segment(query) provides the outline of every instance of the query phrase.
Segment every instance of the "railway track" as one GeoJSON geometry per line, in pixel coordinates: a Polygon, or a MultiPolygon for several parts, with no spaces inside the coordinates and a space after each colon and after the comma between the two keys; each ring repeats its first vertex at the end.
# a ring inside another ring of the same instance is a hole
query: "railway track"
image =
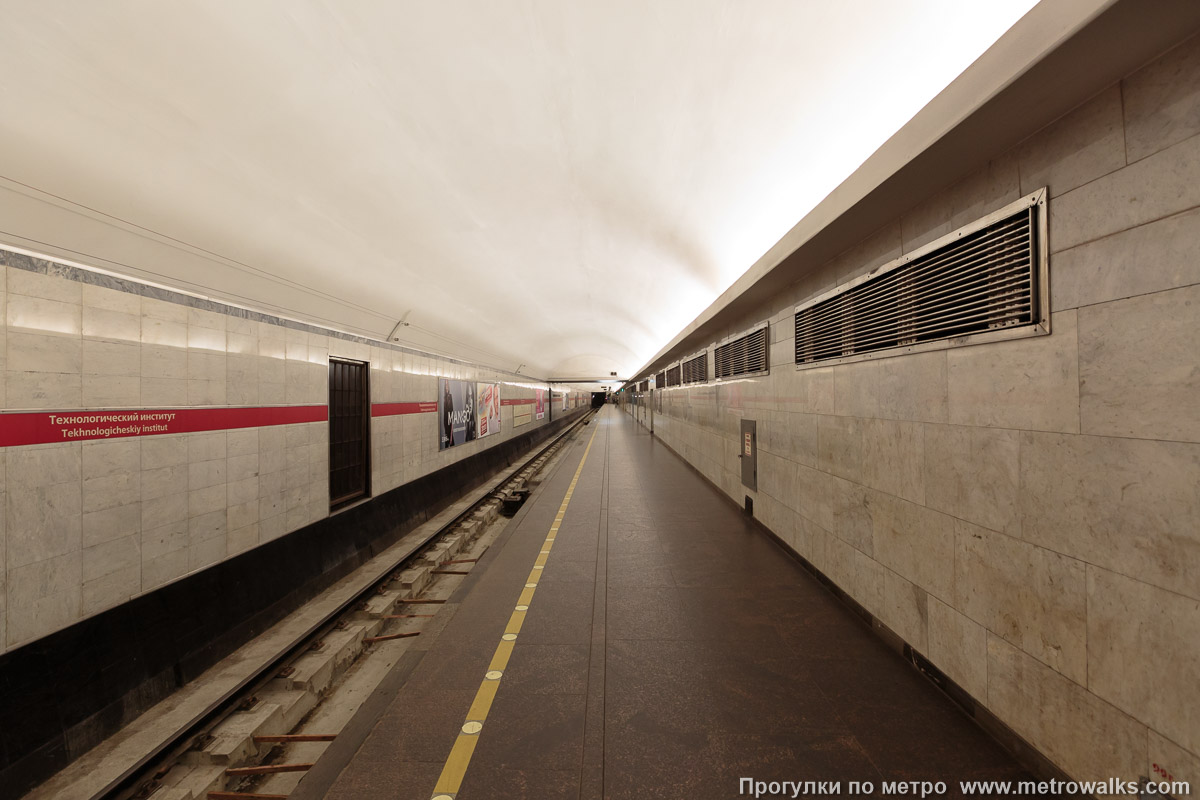
{"type": "Polygon", "coordinates": [[[366,583],[361,590],[334,606],[321,619],[209,707],[106,785],[90,795],[90,800],[284,800],[396,662],[422,634],[437,624],[439,611],[503,529],[502,519],[514,513],[531,491],[539,475],[577,431],[596,414],[590,411],[527,459],[489,491],[387,569],[385,577],[366,583]]]}

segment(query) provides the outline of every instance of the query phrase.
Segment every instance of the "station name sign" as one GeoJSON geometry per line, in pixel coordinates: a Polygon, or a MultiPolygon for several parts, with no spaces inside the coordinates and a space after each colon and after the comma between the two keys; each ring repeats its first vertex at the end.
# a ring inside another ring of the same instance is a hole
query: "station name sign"
{"type": "Polygon", "coordinates": [[[270,406],[227,408],[147,409],[100,411],[60,411],[5,413],[0,415],[0,447],[173,434],[326,421],[328,414],[326,405],[270,406]]]}

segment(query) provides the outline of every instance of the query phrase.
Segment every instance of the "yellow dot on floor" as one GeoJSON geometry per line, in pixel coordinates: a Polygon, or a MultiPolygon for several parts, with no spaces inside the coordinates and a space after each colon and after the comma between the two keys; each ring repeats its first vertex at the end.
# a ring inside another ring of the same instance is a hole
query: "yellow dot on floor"
{"type": "Polygon", "coordinates": [[[443,794],[433,796],[432,800],[454,800],[450,795],[443,794]]]}
{"type": "Polygon", "coordinates": [[[507,633],[502,636],[502,640],[509,641],[514,641],[518,636],[514,633],[507,633]]]}
{"type": "Polygon", "coordinates": [[[466,734],[477,734],[482,730],[483,724],[477,721],[467,721],[462,727],[462,732],[466,734]]]}
{"type": "Polygon", "coordinates": [[[540,570],[544,568],[543,565],[535,565],[534,568],[540,570]]]}
{"type": "Polygon", "coordinates": [[[501,678],[503,673],[498,670],[491,670],[486,673],[485,676],[488,680],[497,680],[501,678]]]}
{"type": "Polygon", "coordinates": [[[536,588],[537,584],[535,583],[527,583],[524,588],[536,588]]]}
{"type": "Polygon", "coordinates": [[[527,611],[529,607],[528,605],[518,605],[514,608],[518,611],[527,611]]]}

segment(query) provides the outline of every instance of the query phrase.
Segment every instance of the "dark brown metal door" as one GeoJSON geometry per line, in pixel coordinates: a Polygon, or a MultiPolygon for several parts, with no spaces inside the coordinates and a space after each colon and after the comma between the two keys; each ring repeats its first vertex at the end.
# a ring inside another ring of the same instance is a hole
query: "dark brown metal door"
{"type": "Polygon", "coordinates": [[[370,495],[370,413],[368,383],[368,367],[367,363],[330,359],[329,366],[330,393],[329,397],[330,489],[331,509],[370,495]]]}

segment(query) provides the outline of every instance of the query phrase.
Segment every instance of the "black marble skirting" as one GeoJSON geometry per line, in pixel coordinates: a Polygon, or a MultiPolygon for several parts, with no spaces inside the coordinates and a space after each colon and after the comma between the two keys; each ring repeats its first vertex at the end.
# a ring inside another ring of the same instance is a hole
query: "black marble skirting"
{"type": "Polygon", "coordinates": [[[487,474],[514,463],[523,453],[579,418],[585,409],[579,409],[410,483],[22,647],[0,657],[0,799],[17,798],[286,615],[383,550],[456,499],[487,474]]]}

